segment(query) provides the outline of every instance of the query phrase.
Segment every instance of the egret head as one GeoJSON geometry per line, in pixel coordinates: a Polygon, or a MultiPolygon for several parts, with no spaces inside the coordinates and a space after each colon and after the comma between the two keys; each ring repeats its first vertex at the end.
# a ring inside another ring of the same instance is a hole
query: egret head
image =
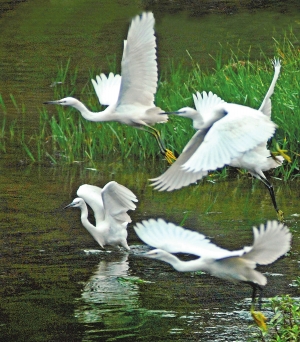
{"type": "Polygon", "coordinates": [[[165,260],[169,254],[163,250],[159,249],[155,249],[143,254],[144,257],[155,259],[161,260],[165,260]]]}
{"type": "Polygon", "coordinates": [[[47,101],[43,103],[46,104],[52,104],[64,106],[73,106],[73,107],[77,105],[79,101],[76,99],[72,97],[67,97],[62,99],[53,101],[47,101]]]}
{"type": "Polygon", "coordinates": [[[192,119],[199,117],[199,112],[196,110],[192,108],[188,107],[185,107],[178,110],[179,111],[170,112],[160,113],[163,114],[175,114],[179,116],[186,117],[192,119]]]}
{"type": "Polygon", "coordinates": [[[195,116],[199,116],[199,112],[196,110],[192,108],[188,107],[185,107],[180,109],[177,111],[173,113],[176,114],[180,116],[189,118],[193,119],[195,116]]]}
{"type": "Polygon", "coordinates": [[[71,207],[78,207],[80,208],[86,205],[83,199],[81,198],[75,198],[72,203],[71,203],[63,208],[65,209],[71,207]]]}

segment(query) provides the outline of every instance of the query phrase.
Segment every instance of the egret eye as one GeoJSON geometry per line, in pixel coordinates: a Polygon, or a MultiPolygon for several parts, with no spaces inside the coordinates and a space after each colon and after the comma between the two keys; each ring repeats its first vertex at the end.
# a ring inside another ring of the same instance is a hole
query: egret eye
{"type": "MultiPolygon", "coordinates": [[[[155,189],[161,191],[170,191],[184,187],[196,182],[207,176],[209,172],[227,166],[225,165],[241,169],[245,169],[262,182],[268,189],[274,209],[276,210],[278,219],[282,221],[284,217],[283,212],[278,208],[272,184],[268,181],[263,172],[281,166],[284,160],[290,159],[283,150],[278,151],[281,155],[275,159],[270,157],[271,151],[267,149],[267,141],[273,137],[277,126],[271,119],[271,102],[270,98],[273,93],[280,71],[281,65],[279,60],[273,60],[274,74],[272,82],[259,109],[254,109],[250,107],[233,103],[227,103],[215,94],[211,92],[205,92],[193,94],[195,109],[189,107],[188,111],[194,115],[185,115],[193,120],[193,127],[198,130],[190,140],[176,161],[160,176],[150,180],[155,189]]],[[[183,108],[175,113],[187,110],[183,108]]]]}
{"type": "Polygon", "coordinates": [[[156,41],[154,26],[155,22],[153,13],[149,12],[145,12],[140,15],[134,17],[130,26],[127,37],[123,45],[122,70],[122,76],[109,73],[108,77],[102,73],[91,81],[101,105],[106,106],[110,109],[95,113],[90,111],[85,105],[76,99],[70,98],[66,102],[62,101],[48,101],[48,104],[59,104],[63,106],[71,106],[81,112],[81,115],[87,120],[95,122],[100,122],[115,121],[120,123],[138,128],[151,134],[155,139],[162,154],[170,165],[176,158],[172,151],[166,147],[160,133],[157,128],[151,127],[157,123],[167,123],[168,117],[164,110],[155,105],[154,100],[157,89],[158,71],[157,64],[156,41]]]}
{"type": "Polygon", "coordinates": [[[126,187],[114,181],[107,183],[103,188],[87,184],[81,185],[77,191],[78,197],[74,199],[72,203],[66,207],[80,208],[81,212],[80,220],[82,224],[89,232],[102,248],[107,245],[120,246],[127,250],[131,250],[127,243],[127,232],[126,228],[128,223],[131,222],[130,216],[127,212],[130,210],[135,210],[136,206],[134,203],[138,201],[135,195],[126,187]],[[95,225],[90,222],[88,218],[88,210],[87,205],[93,210],[95,219],[95,225]]]}
{"type": "MultiPolygon", "coordinates": [[[[214,244],[202,234],[198,232],[183,228],[172,223],[168,223],[161,219],[150,219],[137,224],[134,228],[140,239],[153,248],[159,248],[148,252],[148,256],[170,264],[176,270],[180,272],[187,272],[204,271],[216,277],[234,282],[243,282],[249,284],[252,288],[252,295],[251,314],[259,326],[265,327],[265,322],[263,314],[255,311],[256,292],[266,285],[267,281],[265,275],[256,270],[256,265],[268,265],[272,263],[289,251],[291,244],[291,240],[292,236],[287,226],[274,220],[253,228],[254,241],[252,246],[247,246],[238,250],[232,251],[222,248],[214,244]],[[176,256],[177,253],[182,253],[199,257],[197,258],[184,261],[176,256]]],[[[259,309],[261,303],[259,300],[259,309]]]]}

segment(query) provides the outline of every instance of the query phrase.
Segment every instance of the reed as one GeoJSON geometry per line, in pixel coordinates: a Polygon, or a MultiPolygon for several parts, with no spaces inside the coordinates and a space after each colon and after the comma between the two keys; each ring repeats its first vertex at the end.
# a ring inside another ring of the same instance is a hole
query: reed
{"type": "MultiPolygon", "coordinates": [[[[72,108],[58,107],[44,108],[40,111],[39,131],[27,141],[23,141],[24,150],[31,160],[40,161],[50,158],[52,162],[64,162],[71,163],[76,161],[85,162],[91,164],[105,158],[125,159],[132,158],[143,160],[162,160],[155,140],[151,135],[139,130],[116,123],[95,123],[84,120],[78,112],[72,108]]],[[[273,68],[271,62],[271,58],[267,58],[262,51],[254,63],[251,58],[251,50],[245,52],[231,53],[230,59],[224,62],[222,57],[224,49],[231,47],[222,47],[215,58],[215,70],[205,70],[189,55],[192,67],[188,68],[184,63],[176,64],[171,60],[168,69],[161,72],[156,99],[156,105],[167,111],[174,110],[187,106],[193,107],[192,94],[198,91],[212,91],[228,102],[235,102],[255,108],[259,107],[267,91],[273,76],[273,68]]],[[[300,51],[292,43],[295,38],[292,32],[288,32],[281,42],[274,40],[274,56],[280,58],[282,62],[282,71],[272,98],[272,118],[278,125],[275,137],[269,143],[271,150],[276,150],[276,143],[282,148],[287,150],[292,159],[291,164],[287,163],[273,171],[275,176],[286,180],[298,176],[299,165],[300,101],[299,95],[300,87],[300,51]]],[[[54,87],[54,98],[77,95],[91,110],[96,111],[102,110],[89,78],[82,90],[76,89],[78,70],[71,70],[69,60],[65,66],[60,65],[54,82],[63,82],[59,87],[54,87]]],[[[194,133],[191,121],[171,114],[168,124],[158,124],[154,127],[160,130],[167,147],[179,154],[194,133]]],[[[222,177],[226,176],[227,172],[223,171],[218,175],[222,177]]],[[[112,59],[112,70],[116,69],[114,60],[112,59]]],[[[14,106],[20,110],[12,95],[14,106]]]]}
{"type": "Polygon", "coordinates": [[[2,124],[0,128],[0,151],[4,152],[5,154],[6,150],[5,138],[6,126],[6,118],[4,115],[2,122],[2,124]]]}

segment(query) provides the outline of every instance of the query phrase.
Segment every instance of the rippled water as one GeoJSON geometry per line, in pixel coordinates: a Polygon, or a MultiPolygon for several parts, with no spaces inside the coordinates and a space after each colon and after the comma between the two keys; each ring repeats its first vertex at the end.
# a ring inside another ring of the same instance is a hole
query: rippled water
{"type": "MultiPolygon", "coordinates": [[[[20,146],[13,145],[0,158],[0,341],[208,341],[248,341],[257,331],[249,315],[251,289],[245,285],[235,285],[205,274],[177,273],[169,265],[140,257],[139,254],[147,249],[136,236],[131,224],[128,229],[131,252],[114,249],[99,251],[99,247],[79,222],[80,212],[74,209],[62,210],[75,197],[78,186],[87,183],[102,186],[113,179],[130,188],[139,198],[138,208],[130,214],[134,223],[152,217],[161,217],[179,224],[184,220],[184,226],[200,231],[225,248],[234,249],[252,243],[251,226],[276,218],[269,196],[263,185],[245,175],[235,175],[233,180],[205,180],[198,185],[170,193],[155,192],[148,185],[148,180],[162,173],[167,165],[162,161],[140,165],[139,161],[100,161],[96,170],[85,169],[85,165],[56,166],[52,165],[26,165],[20,146]]],[[[208,69],[213,65],[209,54],[215,55],[220,42],[228,41],[236,47],[240,38],[241,46],[259,51],[262,46],[273,56],[272,45],[265,47],[273,36],[279,39],[292,22],[294,31],[299,30],[299,2],[278,2],[278,6],[256,7],[241,7],[241,2],[219,2],[227,6],[186,7],[186,1],[161,2],[73,1],[31,1],[9,2],[0,0],[0,24],[2,31],[0,54],[0,92],[6,103],[8,120],[17,118],[19,124],[35,129],[42,102],[51,98],[54,90],[49,86],[56,76],[58,63],[65,63],[71,56],[71,68],[78,66],[78,89],[89,81],[89,69],[108,68],[106,57],[117,53],[118,62],[130,18],[146,8],[153,9],[157,23],[159,62],[162,68],[168,63],[168,58],[186,59],[186,49],[208,69]],[[9,93],[27,108],[25,117],[13,106],[9,93]]],[[[290,284],[299,274],[299,182],[286,183],[272,178],[279,206],[285,212],[286,224],[293,230],[293,248],[290,254],[273,265],[259,269],[267,273],[268,283],[264,292],[265,298],[282,294],[300,295],[290,284]]],[[[3,114],[0,108],[0,122],[3,114]]]]}
{"type": "MultiPolygon", "coordinates": [[[[85,170],[80,166],[64,167],[22,166],[1,161],[0,185],[1,189],[0,234],[1,255],[0,274],[1,287],[0,324],[1,341],[23,341],[25,335],[28,341],[96,341],[100,338],[110,341],[116,340],[167,341],[175,340],[199,341],[227,340],[248,341],[252,334],[257,333],[249,314],[251,290],[248,285],[235,285],[205,274],[177,273],[168,264],[142,258],[139,254],[147,250],[129,226],[129,245],[133,248],[130,253],[121,250],[108,248],[104,251],[99,251],[99,247],[79,222],[80,212],[75,209],[61,210],[74,198],[78,185],[85,182],[102,186],[111,179],[116,179],[134,191],[139,199],[138,208],[130,214],[134,223],[149,217],[162,217],[179,224],[189,210],[185,226],[199,231],[211,237],[214,242],[226,248],[233,249],[252,243],[251,226],[275,217],[275,213],[265,187],[245,177],[237,181],[218,181],[214,184],[206,181],[198,185],[168,194],[155,192],[147,184],[148,172],[155,169],[155,165],[144,166],[145,175],[137,167],[127,173],[120,170],[113,175],[105,167],[99,172],[85,170]]],[[[293,183],[293,188],[277,181],[275,185],[278,202],[286,214],[286,224],[294,230],[293,253],[271,266],[260,268],[263,272],[268,272],[268,285],[264,291],[265,298],[288,293],[296,296],[297,290],[290,285],[299,273],[299,248],[298,217],[293,214],[299,214],[297,183],[293,183]]]]}

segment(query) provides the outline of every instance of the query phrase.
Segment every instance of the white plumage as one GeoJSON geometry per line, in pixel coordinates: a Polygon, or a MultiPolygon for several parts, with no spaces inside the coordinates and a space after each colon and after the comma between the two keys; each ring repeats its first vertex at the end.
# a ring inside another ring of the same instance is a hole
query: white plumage
{"type": "Polygon", "coordinates": [[[93,185],[85,184],[79,187],[77,191],[78,198],[75,198],[72,203],[65,207],[79,207],[81,210],[81,221],[83,225],[90,233],[103,249],[105,245],[122,246],[129,251],[130,249],[127,243],[127,226],[131,221],[131,219],[127,212],[129,210],[135,210],[136,206],[133,202],[137,202],[137,199],[133,192],[124,186],[113,181],[106,184],[103,189],[93,185]],[[93,209],[96,223],[95,226],[88,221],[88,211],[86,203],[93,209]]]}
{"type": "Polygon", "coordinates": [[[161,151],[166,157],[169,162],[176,159],[171,151],[166,149],[160,137],[160,133],[156,129],[151,126],[157,123],[163,123],[167,122],[168,118],[167,114],[162,114],[162,110],[154,105],[154,96],[157,90],[158,74],[156,56],[156,39],[154,33],[154,15],[150,12],[145,12],[140,16],[136,16],[132,21],[128,33],[127,40],[124,41],[124,46],[123,55],[121,63],[121,76],[117,75],[109,74],[108,78],[103,74],[96,77],[96,81],[92,80],[94,87],[99,99],[100,103],[108,106],[104,111],[95,113],[88,110],[86,106],[78,100],[71,97],[67,97],[60,100],[43,102],[46,104],[55,104],[65,106],[71,106],[80,111],[83,117],[88,120],[97,122],[114,121],[141,129],[155,136],[161,151]]]}
{"type": "Polygon", "coordinates": [[[183,108],[173,113],[189,118],[193,120],[193,126],[197,131],[188,143],[176,161],[164,174],[151,180],[155,189],[162,191],[171,191],[193,183],[207,175],[209,171],[215,170],[226,165],[246,169],[255,177],[262,181],[268,188],[275,209],[282,220],[283,213],[278,209],[272,186],[262,172],[280,166],[283,161],[282,156],[274,157],[266,147],[267,140],[273,136],[277,125],[270,119],[271,107],[270,97],[273,93],[280,69],[280,62],[276,59],[273,63],[275,70],[273,80],[259,110],[237,104],[227,103],[211,92],[193,95],[196,110],[188,107],[183,108]]]}
{"type": "Polygon", "coordinates": [[[98,76],[96,76],[96,80],[91,80],[98,98],[101,105],[105,105],[107,106],[116,104],[117,102],[120,90],[121,82],[121,76],[117,74],[115,76],[113,73],[109,73],[109,74],[108,78],[105,74],[102,73],[98,76]]]}
{"type": "Polygon", "coordinates": [[[261,273],[255,270],[257,264],[264,265],[270,264],[289,251],[291,242],[291,234],[288,228],[282,223],[275,221],[268,221],[266,225],[261,224],[259,228],[253,227],[254,242],[252,246],[243,248],[235,251],[230,251],[217,246],[200,233],[177,226],[172,223],[167,223],[161,219],[156,220],[151,219],[137,224],[134,228],[138,236],[147,244],[156,248],[144,254],[144,256],[164,261],[172,265],[176,270],[181,272],[190,271],[204,271],[209,273],[214,276],[234,282],[239,281],[247,282],[251,284],[262,286],[266,285],[267,281],[266,277],[261,273]],[[197,259],[188,261],[182,261],[171,253],[188,253],[201,257],[197,259]]]}

